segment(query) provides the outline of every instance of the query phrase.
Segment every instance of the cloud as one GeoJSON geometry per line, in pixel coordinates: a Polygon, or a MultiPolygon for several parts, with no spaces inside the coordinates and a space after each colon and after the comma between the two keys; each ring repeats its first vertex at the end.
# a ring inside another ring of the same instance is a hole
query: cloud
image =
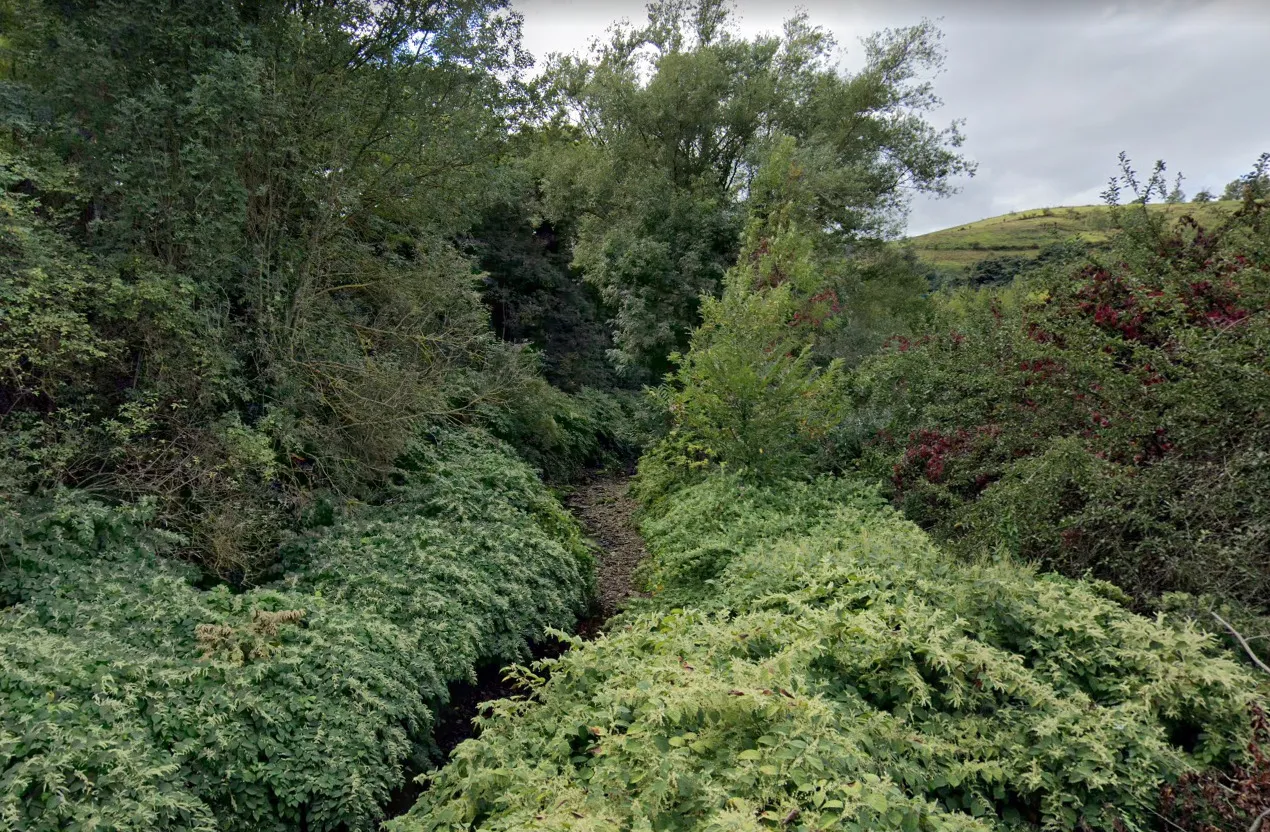
{"type": "MultiPolygon", "coordinates": [[[[881,27],[913,24],[924,17],[940,18],[948,60],[934,86],[946,103],[931,116],[937,125],[964,118],[967,155],[979,163],[978,176],[962,183],[961,193],[943,200],[916,199],[910,218],[909,232],[915,234],[1025,208],[1090,203],[1115,171],[1117,154],[1124,149],[1145,170],[1159,157],[1186,176],[1183,189],[1192,194],[1204,186],[1216,190],[1249,168],[1259,153],[1270,150],[1270,109],[1264,89],[1263,54],[1270,42],[1270,3],[1251,0],[1072,0],[1062,3],[1016,0],[973,0],[953,4],[931,0],[893,0],[857,3],[741,1],[738,5],[739,26],[746,35],[775,31],[798,8],[806,8],[813,22],[833,31],[846,52],[844,65],[851,68],[858,38],[881,27]]],[[[642,20],[645,3],[634,0],[589,3],[560,0],[520,0],[514,4],[525,16],[525,44],[537,56],[581,49],[618,17],[642,20]]]]}

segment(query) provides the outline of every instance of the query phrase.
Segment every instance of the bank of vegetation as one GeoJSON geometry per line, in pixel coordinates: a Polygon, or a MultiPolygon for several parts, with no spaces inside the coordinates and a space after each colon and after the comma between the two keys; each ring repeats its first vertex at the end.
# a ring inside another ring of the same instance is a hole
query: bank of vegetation
{"type": "Polygon", "coordinates": [[[940,35],[929,22],[865,38],[859,72],[841,72],[832,36],[799,14],[780,33],[745,39],[721,0],[665,0],[579,54],[553,57],[531,78],[517,14],[499,0],[184,3],[16,1],[0,13],[0,826],[34,830],[375,830],[424,773],[422,797],[393,829],[1247,829],[1270,804],[1265,721],[1270,468],[1270,254],[1265,157],[1213,207],[1153,209],[1169,192],[1162,169],[1140,178],[1126,160],[1107,195],[1105,239],[1073,240],[974,279],[937,279],[899,236],[909,193],[947,194],[974,165],[960,154],[961,124],[932,124],[940,35]],[[566,635],[596,608],[593,553],[555,492],[592,467],[638,461],[635,486],[650,554],[637,601],[589,643],[566,635]],[[478,735],[446,759],[433,730],[449,719],[453,686],[530,657],[555,638],[572,646],[558,661],[508,671],[523,688],[482,715],[478,735]]]}

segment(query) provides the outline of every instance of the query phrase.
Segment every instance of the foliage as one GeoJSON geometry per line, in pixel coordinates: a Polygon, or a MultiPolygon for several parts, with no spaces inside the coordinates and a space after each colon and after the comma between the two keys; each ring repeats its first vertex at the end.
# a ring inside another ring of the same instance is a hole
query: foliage
{"type": "Polygon", "coordinates": [[[1242,201],[1249,199],[1253,200],[1270,198],[1270,174],[1267,175],[1265,162],[1270,156],[1268,154],[1262,157],[1262,164],[1254,171],[1229,182],[1225,187],[1221,198],[1225,200],[1242,201]]]}
{"type": "Polygon", "coordinates": [[[704,298],[702,304],[703,325],[693,334],[691,346],[662,392],[678,433],[700,442],[714,460],[765,476],[778,475],[801,462],[833,423],[832,395],[839,378],[839,366],[817,367],[812,358],[813,339],[839,309],[837,293],[824,287],[824,278],[812,256],[812,237],[804,230],[812,219],[805,214],[807,184],[794,157],[795,143],[789,138],[782,142],[752,184],[751,217],[738,264],[729,271],[722,299],[704,298]]]}
{"type": "Polygon", "coordinates": [[[830,230],[840,243],[887,232],[903,208],[902,186],[938,193],[949,192],[948,178],[971,168],[954,151],[962,139],[956,125],[939,132],[923,118],[938,102],[922,75],[939,67],[938,32],[929,24],[882,33],[864,40],[865,67],[850,77],[836,69],[833,38],[800,15],[787,21],[783,35],[744,39],[737,35],[727,0],[667,0],[651,4],[644,26],[618,25],[586,55],[557,58],[543,76],[551,124],[561,137],[543,149],[541,184],[548,218],[576,222],[574,261],[612,310],[617,365],[639,380],[657,378],[669,368],[668,354],[686,349],[701,299],[717,295],[726,271],[736,259],[750,180],[778,135],[793,136],[817,194],[814,228],[830,230]]]}
{"type": "Polygon", "coordinates": [[[1266,722],[1265,710],[1253,705],[1252,714],[1253,735],[1248,744],[1248,754],[1252,759],[1245,765],[1235,765],[1230,772],[1218,771],[1193,772],[1181,777],[1180,781],[1162,790],[1162,809],[1174,829],[1184,832],[1220,832],[1224,829],[1257,829],[1257,823],[1265,821],[1266,813],[1270,813],[1270,756],[1266,752],[1265,744],[1270,744],[1270,726],[1266,722]]]}
{"type": "Polygon", "coordinates": [[[448,700],[447,683],[470,678],[478,664],[522,659],[547,628],[569,627],[589,600],[590,560],[575,523],[507,447],[474,433],[447,431],[415,444],[403,462],[391,499],[289,546],[290,575],[273,584],[236,595],[224,585],[200,589],[194,570],[157,555],[171,536],[146,530],[144,509],[109,508],[71,492],[58,493],[6,518],[0,542],[0,646],[5,654],[0,683],[0,826],[33,830],[87,829],[374,830],[392,790],[427,761],[433,713],[448,700]]]}
{"type": "Polygon", "coordinates": [[[663,500],[643,526],[653,555],[655,596],[600,638],[517,675],[532,695],[491,704],[478,739],[461,744],[410,814],[390,824],[391,830],[844,829],[899,830],[1151,829],[1158,786],[1206,764],[1240,758],[1248,734],[1245,709],[1256,681],[1204,634],[1133,615],[1109,586],[1036,573],[1007,563],[975,565],[950,560],[860,483],[833,479],[759,487],[718,473],[663,500]]]}
{"type": "Polygon", "coordinates": [[[1262,824],[1270,811],[1270,755],[1266,747],[1270,742],[1270,727],[1263,709],[1253,706],[1253,735],[1248,748],[1251,759],[1246,765],[1236,765],[1231,772],[1197,772],[1186,775],[1175,785],[1165,787],[1162,793],[1162,810],[1171,822],[1171,827],[1182,832],[1220,832],[1224,829],[1257,829],[1258,819],[1262,824]]]}
{"type": "MultiPolygon", "coordinates": [[[[861,461],[864,470],[889,481],[892,495],[907,514],[958,549],[970,552],[999,548],[1077,576],[1090,571],[1145,599],[1167,590],[1207,593],[1266,609],[1270,578],[1264,554],[1270,544],[1270,470],[1265,463],[1270,440],[1270,376],[1265,372],[1270,340],[1270,238],[1261,205],[1249,202],[1217,228],[1207,229],[1192,220],[1169,224],[1140,201],[1115,212],[1123,228],[1111,253],[1095,253],[1083,265],[1045,268],[1007,292],[983,295],[922,339],[901,341],[859,370],[857,406],[880,429],[861,461]]],[[[1125,184],[1143,190],[1127,168],[1125,184]]]]}
{"type": "Polygon", "coordinates": [[[643,395],[630,391],[604,391],[584,387],[574,394],[567,394],[541,380],[527,386],[522,397],[487,415],[486,422],[490,431],[514,447],[519,455],[540,471],[549,482],[563,483],[578,477],[586,469],[633,462],[641,448],[653,441],[661,431],[643,395]]]}
{"type": "Polygon", "coordinates": [[[527,361],[490,334],[473,267],[452,239],[475,222],[502,184],[493,171],[524,97],[516,76],[527,60],[519,48],[519,19],[498,0],[259,3],[188,2],[157,16],[150,4],[119,0],[91,4],[21,0],[10,33],[14,68],[1,83],[3,207],[6,311],[0,330],[5,357],[17,357],[0,390],[8,460],[21,489],[62,482],[120,497],[155,495],[163,523],[185,535],[192,554],[221,575],[251,583],[267,568],[281,531],[294,527],[313,487],[363,497],[373,492],[421,424],[464,416],[513,395],[532,371],[527,361]]]}
{"type": "Polygon", "coordinates": [[[824,259],[820,264],[826,289],[838,298],[838,307],[831,325],[823,327],[814,344],[814,351],[821,361],[839,359],[846,369],[852,369],[866,358],[876,353],[888,340],[899,337],[912,337],[928,328],[931,309],[929,297],[931,286],[926,273],[927,267],[918,261],[911,249],[898,249],[888,244],[876,241],[855,245],[847,257],[824,259]]]}
{"type": "MultiPolygon", "coordinates": [[[[613,342],[603,317],[602,302],[594,286],[585,282],[572,264],[572,229],[567,222],[554,223],[538,217],[540,197],[529,180],[508,194],[515,199],[490,208],[470,233],[469,247],[485,274],[482,296],[490,311],[493,331],[505,341],[531,344],[541,355],[543,376],[556,387],[571,393],[585,387],[604,389],[613,387],[617,380],[606,354],[613,342]]],[[[513,177],[526,180],[533,176],[530,151],[519,149],[519,156],[507,164],[513,177]]],[[[517,137],[523,143],[541,140],[528,131],[517,137]]]]}
{"type": "Polygon", "coordinates": [[[932,281],[933,288],[954,291],[964,287],[974,288],[1001,287],[1008,285],[1025,273],[1063,261],[1082,260],[1087,257],[1092,244],[1073,238],[1064,242],[1054,242],[1043,245],[1033,253],[1021,254],[992,254],[969,264],[965,269],[947,268],[935,270],[938,278],[932,281]]]}

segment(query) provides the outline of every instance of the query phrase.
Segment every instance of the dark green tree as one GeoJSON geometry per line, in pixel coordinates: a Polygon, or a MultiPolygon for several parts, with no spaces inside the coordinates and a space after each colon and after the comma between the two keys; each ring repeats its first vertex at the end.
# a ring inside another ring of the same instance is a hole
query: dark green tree
{"type": "Polygon", "coordinates": [[[6,326],[5,338],[27,341],[1,395],[12,460],[43,479],[160,497],[170,517],[216,565],[250,570],[245,553],[266,548],[307,487],[324,484],[355,494],[384,473],[420,424],[503,398],[525,377],[524,362],[490,335],[473,265],[452,239],[472,225],[503,185],[494,172],[525,98],[516,78],[528,59],[519,47],[519,19],[501,0],[296,2],[193,0],[163,10],[137,0],[63,3],[20,0],[13,15],[10,73],[3,83],[3,177],[13,228],[59,240],[49,247],[13,231],[8,243],[24,251],[7,279],[7,294],[37,302],[48,272],[37,260],[57,258],[55,306],[17,311],[26,331],[6,326]],[[28,333],[65,318],[77,337],[43,342],[28,333]]]}
{"type": "Polygon", "coordinates": [[[649,19],[641,26],[618,25],[586,55],[555,58],[544,75],[549,116],[567,138],[550,146],[541,177],[546,215],[576,220],[575,263],[599,289],[612,314],[615,362],[635,377],[656,378],[669,367],[666,356],[687,346],[702,297],[715,295],[738,252],[749,183],[777,134],[792,137],[813,198],[818,246],[839,246],[863,238],[883,236],[899,227],[908,191],[948,193],[950,178],[971,168],[954,150],[962,140],[957,124],[938,131],[923,116],[939,103],[924,75],[941,64],[937,30],[930,23],[877,34],[864,40],[865,67],[850,75],[836,68],[834,39],[800,15],[788,21],[782,34],[746,40],[735,33],[729,4],[723,0],[665,0],[650,5],[649,19]]]}
{"type": "Polygon", "coordinates": [[[1236,201],[1242,201],[1247,195],[1254,199],[1265,198],[1270,194],[1270,175],[1265,174],[1263,165],[1263,171],[1250,173],[1233,180],[1226,185],[1221,196],[1221,200],[1236,201]]]}

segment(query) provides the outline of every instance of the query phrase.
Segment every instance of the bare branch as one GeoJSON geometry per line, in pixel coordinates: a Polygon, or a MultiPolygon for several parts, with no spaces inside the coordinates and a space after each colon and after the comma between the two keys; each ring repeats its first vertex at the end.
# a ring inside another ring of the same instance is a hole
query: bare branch
{"type": "MultiPolygon", "coordinates": [[[[1210,611],[1211,615],[1232,635],[1241,646],[1252,661],[1263,671],[1270,675],[1270,668],[1253,651],[1245,638],[1229,623],[1214,611],[1210,611]]],[[[1255,832],[1263,819],[1270,814],[1268,809],[1254,824],[1251,832],[1255,832]]]]}

